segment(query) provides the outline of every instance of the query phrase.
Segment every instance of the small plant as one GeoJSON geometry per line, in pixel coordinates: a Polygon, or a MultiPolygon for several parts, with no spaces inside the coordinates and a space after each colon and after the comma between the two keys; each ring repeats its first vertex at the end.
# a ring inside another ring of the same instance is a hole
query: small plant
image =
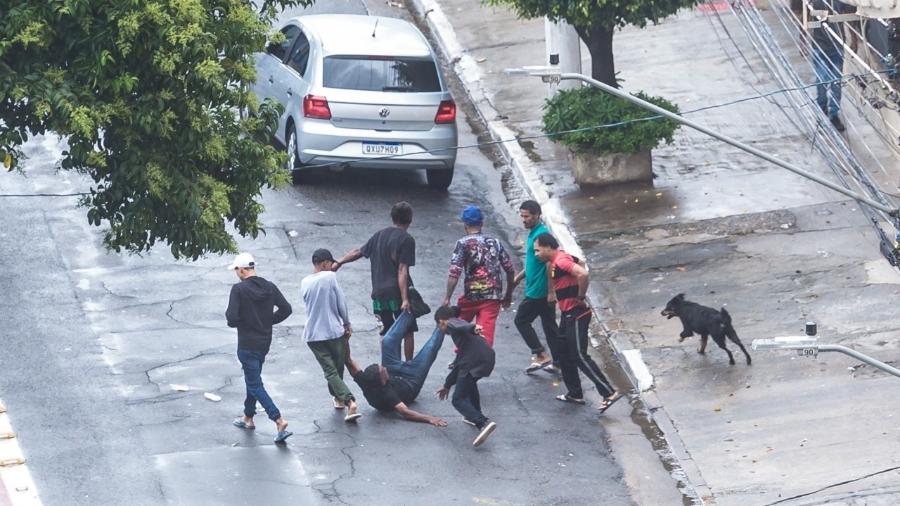
{"type": "MultiPolygon", "coordinates": [[[[624,100],[597,89],[585,86],[577,89],[561,91],[544,104],[543,132],[550,134],[551,139],[564,145],[575,153],[611,154],[616,153],[633,154],[655,148],[663,141],[669,145],[673,140],[673,134],[679,125],[674,121],[664,118],[659,118],[653,113],[624,100]],[[570,130],[578,131],[559,134],[554,133],[570,130]]],[[[677,113],[679,109],[674,104],[660,97],[652,97],[638,91],[636,96],[665,109],[677,113]]]]}

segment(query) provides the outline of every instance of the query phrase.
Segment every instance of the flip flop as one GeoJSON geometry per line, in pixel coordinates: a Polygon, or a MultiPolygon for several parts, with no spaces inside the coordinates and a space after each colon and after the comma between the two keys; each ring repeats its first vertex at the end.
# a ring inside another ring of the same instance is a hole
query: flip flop
{"type": "Polygon", "coordinates": [[[551,359],[550,363],[546,364],[542,369],[544,371],[550,374],[559,375],[561,374],[560,368],[553,364],[551,359]]]}
{"type": "Polygon", "coordinates": [[[544,362],[540,362],[534,361],[525,369],[525,374],[530,374],[539,370],[543,369],[552,364],[552,360],[548,360],[544,362]]]}
{"type": "Polygon", "coordinates": [[[562,402],[571,403],[579,405],[585,405],[586,403],[585,399],[580,399],[572,397],[567,394],[563,394],[555,397],[555,399],[562,402]]]}
{"type": "Polygon", "coordinates": [[[624,394],[618,393],[618,392],[607,398],[606,397],[598,408],[599,414],[601,414],[608,410],[614,404],[619,400],[624,397],[624,394]]]}
{"type": "Polygon", "coordinates": [[[249,426],[251,425],[246,424],[242,419],[239,418],[232,421],[232,425],[238,428],[242,429],[253,430],[255,429],[255,425],[249,426]]]}
{"type": "Polygon", "coordinates": [[[349,423],[354,422],[355,422],[360,418],[363,416],[359,413],[355,413],[351,414],[348,414],[344,419],[344,421],[349,423]]]}
{"type": "Polygon", "coordinates": [[[290,431],[284,430],[281,431],[279,431],[274,439],[275,444],[276,443],[282,443],[289,437],[294,434],[290,431]]]}

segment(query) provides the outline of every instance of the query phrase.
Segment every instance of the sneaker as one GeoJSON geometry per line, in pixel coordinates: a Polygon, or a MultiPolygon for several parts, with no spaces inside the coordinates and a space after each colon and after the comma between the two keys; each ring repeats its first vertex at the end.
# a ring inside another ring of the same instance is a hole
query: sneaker
{"type": "Polygon", "coordinates": [[[839,117],[836,116],[831,118],[831,123],[838,132],[844,132],[846,129],[845,125],[842,122],[839,117]]]}
{"type": "Polygon", "coordinates": [[[462,419],[463,423],[464,423],[473,427],[477,427],[476,423],[466,418],[464,418],[462,419]]]}
{"type": "Polygon", "coordinates": [[[490,435],[496,428],[496,423],[491,421],[483,427],[478,435],[473,442],[473,447],[478,447],[482,445],[490,435]]]}

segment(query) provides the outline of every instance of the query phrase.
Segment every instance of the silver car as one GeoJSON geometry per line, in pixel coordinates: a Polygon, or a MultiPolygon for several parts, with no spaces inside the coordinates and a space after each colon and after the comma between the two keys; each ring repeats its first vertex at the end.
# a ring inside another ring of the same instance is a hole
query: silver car
{"type": "Polygon", "coordinates": [[[271,98],[285,106],[274,136],[287,149],[295,183],[302,168],[350,165],[369,168],[426,169],[428,185],[446,189],[452,181],[457,145],[456,106],[444,83],[433,51],[421,32],[409,22],[392,18],[355,15],[311,15],[293,18],[281,29],[285,41],[268,45],[267,51],[256,55],[257,81],[253,89],[260,100],[271,98]]]}

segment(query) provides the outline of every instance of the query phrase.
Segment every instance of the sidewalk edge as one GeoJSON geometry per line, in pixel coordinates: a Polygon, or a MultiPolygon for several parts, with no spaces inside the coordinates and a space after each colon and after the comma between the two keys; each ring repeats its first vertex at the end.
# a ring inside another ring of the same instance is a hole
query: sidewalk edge
{"type": "MultiPolygon", "coordinates": [[[[480,84],[480,70],[476,61],[465,51],[456,38],[455,30],[443,11],[437,0],[406,0],[418,22],[426,23],[439,45],[438,49],[453,68],[481,120],[494,140],[499,142],[497,146],[521,184],[532,197],[541,204],[545,222],[565,250],[579,256],[585,256],[581,248],[558,199],[551,197],[539,176],[535,165],[516,140],[516,133],[508,127],[480,84]]],[[[668,449],[657,452],[673,479],[685,488],[681,492],[701,504],[711,495],[696,464],[690,456],[673,423],[652,388],[645,394],[639,388],[639,377],[643,376],[643,371],[635,371],[625,352],[633,352],[620,343],[598,314],[598,321],[609,345],[629,380],[631,390],[636,393],[633,403],[662,434],[668,449]]]]}

